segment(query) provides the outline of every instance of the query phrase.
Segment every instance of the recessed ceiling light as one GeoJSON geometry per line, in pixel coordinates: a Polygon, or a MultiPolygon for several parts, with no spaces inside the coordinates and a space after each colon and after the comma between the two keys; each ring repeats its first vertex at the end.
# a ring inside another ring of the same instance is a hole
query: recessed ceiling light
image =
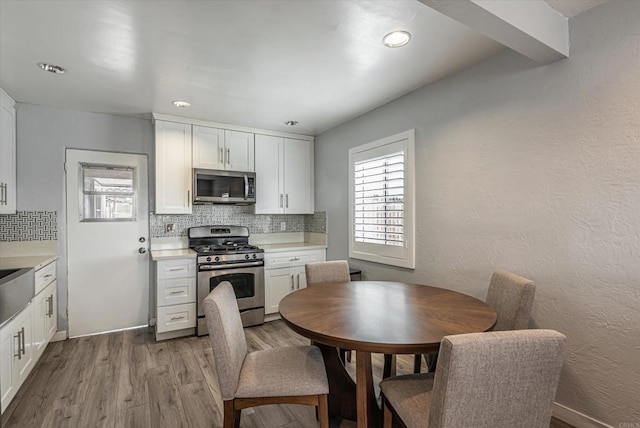
{"type": "Polygon", "coordinates": [[[176,107],[183,108],[187,108],[191,106],[191,105],[189,102],[177,100],[175,101],[173,101],[173,103],[176,107]]]}
{"type": "Polygon", "coordinates": [[[409,42],[411,38],[411,34],[409,32],[402,30],[396,30],[398,31],[393,31],[387,34],[383,38],[383,44],[388,47],[393,48],[401,47],[405,45],[409,42]]]}
{"type": "Polygon", "coordinates": [[[56,74],[62,74],[66,73],[66,69],[56,65],[44,63],[38,63],[37,65],[43,70],[56,74]]]}
{"type": "Polygon", "coordinates": [[[290,126],[294,126],[298,124],[298,121],[292,120],[290,120],[285,122],[285,125],[290,126]]]}

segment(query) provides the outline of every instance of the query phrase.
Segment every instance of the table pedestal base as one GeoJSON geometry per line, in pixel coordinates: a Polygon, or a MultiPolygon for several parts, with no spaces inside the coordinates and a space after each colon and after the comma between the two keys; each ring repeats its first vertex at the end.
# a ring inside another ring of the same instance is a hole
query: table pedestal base
{"type": "Polygon", "coordinates": [[[358,428],[379,427],[381,423],[381,412],[376,399],[373,384],[371,353],[367,352],[356,351],[356,384],[351,378],[339,357],[338,349],[318,343],[313,343],[321,349],[327,371],[329,386],[329,416],[338,416],[344,419],[357,421],[358,428]],[[358,418],[359,413],[362,417],[358,418]]]}

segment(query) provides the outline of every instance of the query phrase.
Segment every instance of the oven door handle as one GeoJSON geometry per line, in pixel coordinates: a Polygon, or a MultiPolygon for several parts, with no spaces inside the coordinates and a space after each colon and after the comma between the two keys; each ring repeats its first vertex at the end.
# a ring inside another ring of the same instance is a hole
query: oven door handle
{"type": "Polygon", "coordinates": [[[210,265],[204,265],[199,267],[199,271],[223,270],[224,269],[233,269],[246,267],[263,266],[265,262],[261,261],[255,261],[257,262],[252,262],[237,264],[210,265]]]}

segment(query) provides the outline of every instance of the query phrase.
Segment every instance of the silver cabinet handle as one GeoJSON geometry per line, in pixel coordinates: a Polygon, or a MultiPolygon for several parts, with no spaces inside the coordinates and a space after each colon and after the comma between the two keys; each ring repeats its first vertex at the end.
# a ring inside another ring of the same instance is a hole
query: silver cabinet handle
{"type": "Polygon", "coordinates": [[[170,271],[180,271],[185,269],[183,268],[179,267],[181,268],[172,268],[168,270],[170,271]]]}
{"type": "Polygon", "coordinates": [[[226,151],[227,154],[226,159],[227,162],[226,163],[230,165],[230,148],[227,148],[226,151]]]}
{"type": "Polygon", "coordinates": [[[289,196],[290,195],[286,194],[286,208],[290,207],[289,206],[289,202],[288,204],[289,198],[289,196]]]}
{"type": "Polygon", "coordinates": [[[26,351],[25,346],[25,328],[23,327],[21,328],[22,344],[22,351],[21,349],[22,355],[25,355],[26,351]]]}
{"type": "Polygon", "coordinates": [[[51,304],[50,302],[51,296],[46,299],[47,305],[46,316],[49,317],[50,317],[50,312],[51,304]]]}
{"type": "Polygon", "coordinates": [[[185,319],[185,317],[184,316],[180,316],[178,317],[173,317],[172,316],[171,321],[182,320],[180,319],[185,319]]]}
{"type": "Polygon", "coordinates": [[[219,158],[221,162],[219,162],[223,164],[225,163],[224,158],[224,150],[221,146],[219,149],[219,158]]]}
{"type": "Polygon", "coordinates": [[[190,190],[187,190],[187,206],[190,207],[191,205],[191,201],[190,190]]]}
{"type": "Polygon", "coordinates": [[[290,258],[290,261],[296,261],[300,260],[300,257],[296,256],[297,257],[290,258]]]}
{"type": "Polygon", "coordinates": [[[299,291],[300,287],[300,275],[298,272],[297,277],[297,287],[296,287],[299,291]]]}
{"type": "Polygon", "coordinates": [[[280,208],[283,208],[283,194],[280,194],[280,208]]]}
{"type": "Polygon", "coordinates": [[[4,183],[0,184],[0,204],[5,205],[7,205],[7,183],[4,183]]]}
{"type": "Polygon", "coordinates": [[[20,361],[21,359],[21,334],[19,330],[18,332],[15,336],[14,334],[14,338],[17,338],[18,340],[17,354],[14,354],[14,358],[17,357],[20,361]]]}
{"type": "Polygon", "coordinates": [[[291,290],[293,291],[295,289],[294,284],[294,277],[295,276],[291,275],[291,290]]]}
{"type": "Polygon", "coordinates": [[[44,278],[48,278],[52,276],[52,274],[48,274],[44,276],[44,278]]]}
{"type": "Polygon", "coordinates": [[[169,294],[174,295],[179,294],[183,294],[183,291],[173,291],[169,294]]]}
{"type": "Polygon", "coordinates": [[[53,296],[52,294],[49,298],[50,302],[50,311],[49,315],[50,319],[52,317],[54,313],[53,302],[53,296]]]}

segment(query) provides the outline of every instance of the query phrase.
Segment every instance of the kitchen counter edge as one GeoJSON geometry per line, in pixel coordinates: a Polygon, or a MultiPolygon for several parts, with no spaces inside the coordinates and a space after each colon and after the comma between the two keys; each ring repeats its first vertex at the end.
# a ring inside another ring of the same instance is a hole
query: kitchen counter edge
{"type": "Polygon", "coordinates": [[[9,257],[0,257],[0,269],[13,269],[32,268],[38,270],[52,262],[57,261],[58,256],[54,254],[50,254],[46,255],[19,256],[9,257]]]}

